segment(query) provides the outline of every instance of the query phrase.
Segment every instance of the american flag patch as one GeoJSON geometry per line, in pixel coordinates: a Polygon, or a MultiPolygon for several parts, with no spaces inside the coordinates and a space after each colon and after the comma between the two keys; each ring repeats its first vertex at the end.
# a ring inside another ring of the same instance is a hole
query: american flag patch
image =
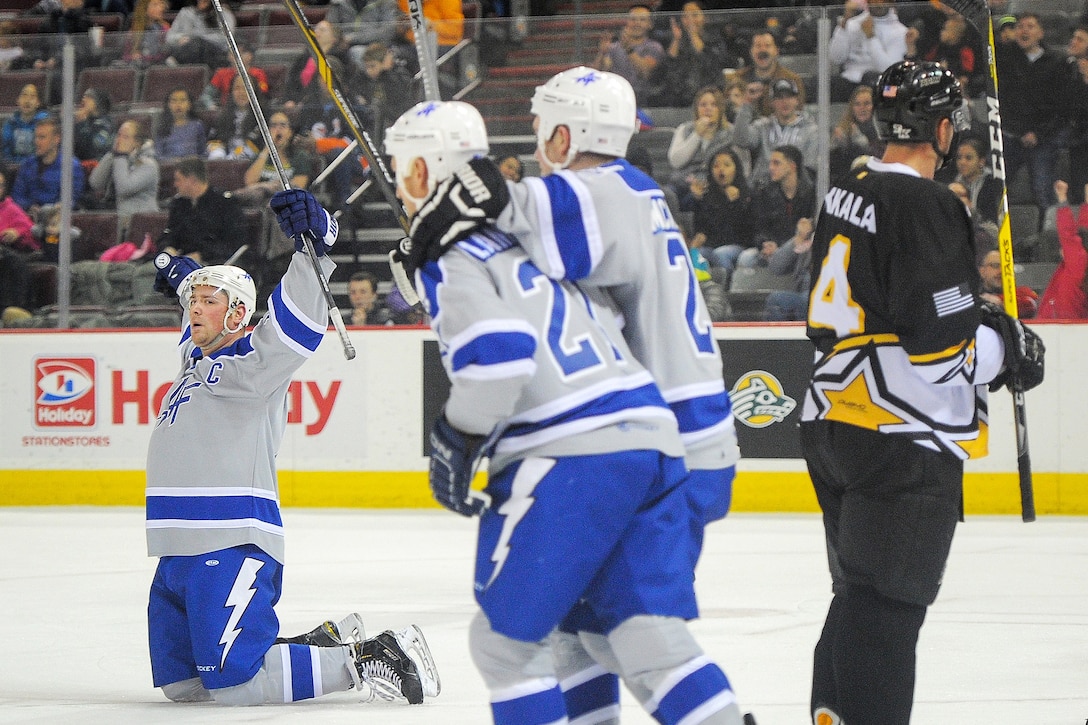
{"type": "Polygon", "coordinates": [[[975,302],[973,296],[968,289],[966,283],[959,286],[936,292],[933,295],[937,316],[942,317],[957,313],[973,307],[975,302]]]}
{"type": "Polygon", "coordinates": [[[897,96],[898,86],[890,85],[884,85],[882,91],[882,96],[886,98],[893,98],[897,96]]]}

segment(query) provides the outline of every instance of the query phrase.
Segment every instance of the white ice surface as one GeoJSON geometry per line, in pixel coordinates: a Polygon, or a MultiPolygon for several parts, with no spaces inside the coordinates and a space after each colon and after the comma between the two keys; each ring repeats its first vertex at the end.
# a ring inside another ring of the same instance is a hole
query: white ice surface
{"type": "MultiPolygon", "coordinates": [[[[391,725],[485,725],[490,722],[486,691],[468,656],[466,627],[475,609],[470,586],[475,531],[471,521],[441,511],[351,511],[285,510],[288,556],[279,613],[284,633],[294,634],[351,611],[361,612],[370,634],[416,622],[424,629],[442,675],[443,694],[421,706],[360,704],[351,692],[291,705],[240,709],[169,703],[151,684],[146,641],[146,602],[155,560],[145,557],[142,510],[129,508],[0,508],[0,723],[348,723],[391,725]]],[[[948,725],[1079,725],[1088,721],[1088,519],[1046,518],[1027,525],[1014,518],[971,517],[958,531],[942,592],[921,633],[914,723],[948,725]]],[[[820,521],[815,515],[735,515],[712,526],[697,578],[703,618],[692,626],[703,647],[725,668],[745,709],[755,712],[760,725],[805,725],[812,652],[830,596],[820,521]]],[[[625,694],[623,723],[653,723],[625,694]]]]}

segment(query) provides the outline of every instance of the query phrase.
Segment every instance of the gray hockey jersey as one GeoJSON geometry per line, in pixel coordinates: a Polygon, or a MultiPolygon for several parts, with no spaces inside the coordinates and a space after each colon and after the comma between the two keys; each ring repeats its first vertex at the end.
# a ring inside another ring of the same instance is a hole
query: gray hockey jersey
{"type": "Polygon", "coordinates": [[[512,238],[493,229],[484,229],[457,244],[456,248],[417,272],[417,285],[439,340],[442,360],[453,386],[444,413],[459,430],[482,435],[493,434],[497,441],[491,459],[491,471],[497,471],[516,460],[530,456],[587,455],[634,449],[657,450],[674,457],[683,456],[676,420],[647,371],[633,358],[607,309],[603,317],[575,285],[547,278],[512,238]]]}
{"type": "MultiPolygon", "coordinates": [[[[268,312],[252,331],[232,344],[206,357],[192,342],[187,309],[182,320],[183,331],[179,347],[181,369],[163,402],[151,435],[147,463],[146,522],[149,556],[194,555],[245,544],[255,544],[282,563],[285,557],[275,461],[286,425],[287,408],[286,395],[293,374],[314,352],[323,338],[329,317],[326,302],[308,257],[296,252],[283,279],[268,299],[268,312]]],[[[326,257],[319,258],[327,276],[336,266],[326,257]]]]}
{"type": "Polygon", "coordinates": [[[500,228],[515,234],[534,262],[551,278],[577,281],[582,288],[608,300],[622,319],[623,334],[635,356],[651,373],[678,420],[689,469],[717,469],[734,465],[739,456],[731,404],[724,385],[722,362],[709,317],[691,265],[688,249],[658,185],[648,176],[622,159],[602,166],[576,171],[562,170],[542,178],[528,178],[517,184],[509,184],[512,200],[497,221],[500,228]]]}

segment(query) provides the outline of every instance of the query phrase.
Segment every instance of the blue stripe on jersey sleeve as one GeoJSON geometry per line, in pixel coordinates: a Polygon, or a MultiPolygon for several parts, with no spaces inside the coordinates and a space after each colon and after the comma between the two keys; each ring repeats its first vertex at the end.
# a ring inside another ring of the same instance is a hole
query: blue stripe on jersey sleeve
{"type": "Polygon", "coordinates": [[[277,501],[253,496],[147,496],[146,501],[147,521],[176,519],[181,520],[204,521],[232,520],[252,518],[277,526],[283,526],[277,501]]]}
{"type": "Polygon", "coordinates": [[[559,175],[554,174],[541,178],[550,200],[552,223],[559,253],[563,261],[565,272],[564,279],[577,280],[588,276],[593,269],[588,236],[584,224],[584,217],[579,198],[569,183],[559,175]]]}
{"type": "Polygon", "coordinates": [[[451,369],[454,374],[470,366],[481,366],[498,365],[523,360],[532,361],[536,350],[536,340],[525,332],[499,331],[479,335],[451,352],[451,369]]]}
{"type": "Polygon", "coordinates": [[[274,319],[279,325],[281,330],[292,340],[311,352],[315,351],[324,337],[324,330],[315,330],[291,312],[284,300],[281,285],[277,285],[269,299],[274,310],[274,319]]]}
{"type": "Polygon", "coordinates": [[[725,391],[711,395],[670,402],[669,406],[676,416],[681,434],[694,432],[715,426],[731,414],[731,400],[725,391]]]}

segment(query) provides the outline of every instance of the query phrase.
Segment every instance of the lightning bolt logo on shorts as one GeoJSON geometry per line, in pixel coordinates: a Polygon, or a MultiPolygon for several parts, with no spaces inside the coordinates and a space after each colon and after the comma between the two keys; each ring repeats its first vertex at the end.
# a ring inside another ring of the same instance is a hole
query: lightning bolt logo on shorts
{"type": "Polygon", "coordinates": [[[523,461],[512,483],[510,498],[497,510],[504,518],[503,527],[491,559],[495,563],[495,567],[485,587],[489,587],[496,579],[504,566],[510,550],[510,540],[517,525],[528,512],[535,501],[532,494],[539,483],[555,464],[555,460],[546,458],[528,458],[523,461]]]}
{"type": "Polygon", "coordinates": [[[246,558],[243,562],[235,582],[223,606],[233,608],[218,644],[225,646],[222,652],[220,670],[224,667],[227,656],[235,640],[241,632],[241,628],[237,626],[248,606],[256,590],[252,586],[255,581],[257,573],[264,564],[261,560],[246,558]]]}

